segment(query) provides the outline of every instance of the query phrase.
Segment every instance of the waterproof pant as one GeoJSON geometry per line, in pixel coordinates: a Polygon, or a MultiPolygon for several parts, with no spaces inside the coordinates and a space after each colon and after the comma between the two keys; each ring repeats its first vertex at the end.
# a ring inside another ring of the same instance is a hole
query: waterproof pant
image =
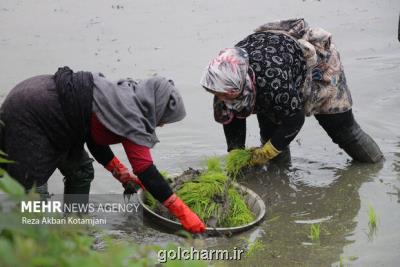
{"type": "Polygon", "coordinates": [[[79,158],[73,159],[67,159],[61,162],[58,167],[60,171],[64,176],[64,194],[89,194],[90,190],[90,185],[94,177],[94,171],[92,163],[93,161],[85,150],[83,150],[79,158]]]}
{"type": "Polygon", "coordinates": [[[94,171],[92,163],[93,161],[88,155],[86,151],[82,150],[81,156],[75,159],[71,160],[65,160],[60,163],[58,167],[60,171],[64,176],[64,203],[88,203],[89,199],[90,186],[92,181],[94,177],[94,171]]]}
{"type": "MultiPolygon", "coordinates": [[[[77,203],[81,203],[83,204],[88,203],[89,199],[90,186],[92,181],[94,177],[94,171],[92,163],[93,161],[88,155],[86,151],[82,150],[81,156],[73,159],[65,159],[58,164],[58,168],[64,176],[64,203],[68,204],[77,203]]],[[[36,192],[40,195],[40,199],[44,201],[51,197],[50,196],[48,190],[47,181],[46,183],[36,188],[36,192]]]]}
{"type": "MultiPolygon", "coordinates": [[[[81,156],[77,158],[71,159],[66,158],[59,163],[58,168],[64,177],[64,194],[66,194],[64,197],[65,202],[71,202],[72,198],[75,202],[87,202],[88,195],[90,191],[90,186],[92,181],[94,177],[94,171],[92,163],[93,161],[89,156],[85,150],[83,150],[81,156]],[[81,196],[67,196],[70,194],[78,194],[81,196]],[[79,197],[79,200],[75,199],[79,197]]],[[[47,182],[42,185],[37,186],[35,191],[40,194],[42,201],[50,197],[48,190],[47,182]]]]}
{"type": "Polygon", "coordinates": [[[344,151],[356,161],[368,163],[375,163],[380,161],[383,157],[383,155],[380,149],[376,143],[368,134],[364,132],[354,118],[352,110],[347,111],[347,112],[335,114],[325,114],[315,115],[315,116],[319,123],[324,129],[330,137],[334,143],[338,144],[344,151]]]}

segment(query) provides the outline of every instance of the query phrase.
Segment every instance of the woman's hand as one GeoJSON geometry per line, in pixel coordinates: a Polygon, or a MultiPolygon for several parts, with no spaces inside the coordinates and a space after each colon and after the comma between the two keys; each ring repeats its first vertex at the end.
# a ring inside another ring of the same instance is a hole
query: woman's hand
{"type": "Polygon", "coordinates": [[[269,140],[263,147],[259,148],[252,148],[251,150],[252,152],[252,156],[250,161],[250,165],[254,166],[258,165],[262,165],[266,163],[268,160],[272,159],[278,155],[281,151],[277,150],[272,144],[269,140]]]}
{"type": "Polygon", "coordinates": [[[163,205],[168,208],[169,212],[178,218],[183,227],[188,231],[194,233],[203,233],[205,230],[205,225],[201,219],[175,194],[172,194],[168,199],[163,202],[163,205]]]}
{"type": "Polygon", "coordinates": [[[144,189],[143,185],[137,176],[130,172],[127,167],[122,164],[118,159],[119,158],[114,157],[105,167],[108,171],[110,171],[115,178],[119,181],[120,181],[124,188],[125,188],[125,192],[131,192],[125,194],[131,194],[136,192],[134,185],[136,184],[140,186],[140,187],[144,189]]]}

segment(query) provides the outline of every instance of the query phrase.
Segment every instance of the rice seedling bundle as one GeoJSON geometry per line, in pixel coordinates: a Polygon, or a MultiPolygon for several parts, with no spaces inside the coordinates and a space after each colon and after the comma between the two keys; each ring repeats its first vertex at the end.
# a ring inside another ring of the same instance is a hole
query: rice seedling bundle
{"type": "MultiPolygon", "coordinates": [[[[233,227],[247,224],[254,220],[254,215],[248,207],[241,193],[233,186],[232,181],[226,174],[222,167],[219,159],[215,158],[210,158],[207,162],[207,167],[205,171],[193,177],[182,182],[179,181],[180,177],[175,178],[174,182],[180,184],[178,187],[173,186],[177,195],[209,226],[214,227],[233,227]]],[[[154,211],[159,212],[163,210],[150,194],[146,192],[145,197],[145,203],[154,211]]]]}

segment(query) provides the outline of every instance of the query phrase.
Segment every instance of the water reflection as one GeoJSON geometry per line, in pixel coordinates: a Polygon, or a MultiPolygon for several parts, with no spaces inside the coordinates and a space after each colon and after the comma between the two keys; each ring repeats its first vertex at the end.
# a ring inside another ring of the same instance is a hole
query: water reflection
{"type": "Polygon", "coordinates": [[[313,162],[306,164],[300,159],[294,159],[292,163],[288,162],[284,164],[271,164],[266,171],[262,170],[247,173],[240,181],[262,196],[268,208],[266,221],[262,225],[265,234],[261,237],[265,247],[248,260],[249,264],[262,266],[266,264],[274,266],[291,266],[295,265],[318,266],[327,266],[339,260],[345,245],[353,242],[350,237],[355,229],[357,222],[355,218],[360,209],[360,201],[359,190],[362,184],[375,178],[382,167],[383,163],[371,165],[365,164],[349,163],[343,168],[334,168],[326,167],[323,163],[313,162]],[[313,244],[309,237],[311,223],[321,223],[321,235],[319,244],[313,244]],[[309,180],[317,180],[321,179],[326,182],[321,185],[310,184],[309,180]],[[326,184],[327,180],[331,180],[330,184],[326,184]],[[307,165],[314,165],[308,169],[307,165]]]}

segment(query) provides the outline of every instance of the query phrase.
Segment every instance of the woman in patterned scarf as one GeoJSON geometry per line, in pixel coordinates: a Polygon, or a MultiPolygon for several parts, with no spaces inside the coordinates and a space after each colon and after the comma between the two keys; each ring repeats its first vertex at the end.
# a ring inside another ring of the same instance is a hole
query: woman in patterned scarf
{"type": "Polygon", "coordinates": [[[260,165],[277,156],[286,149],[301,129],[306,116],[314,115],[331,139],[356,161],[373,163],[382,160],[382,153],[372,138],[362,130],[355,120],[352,111],[352,100],[347,85],[339,54],[331,40],[331,34],[320,28],[310,28],[303,19],[295,19],[264,24],[232,48],[224,49],[208,65],[201,80],[201,86],[214,95],[214,116],[216,121],[223,124],[228,150],[245,147],[246,127],[246,117],[256,113],[259,124],[262,147],[254,149],[251,162],[254,165],[260,165]]]}

